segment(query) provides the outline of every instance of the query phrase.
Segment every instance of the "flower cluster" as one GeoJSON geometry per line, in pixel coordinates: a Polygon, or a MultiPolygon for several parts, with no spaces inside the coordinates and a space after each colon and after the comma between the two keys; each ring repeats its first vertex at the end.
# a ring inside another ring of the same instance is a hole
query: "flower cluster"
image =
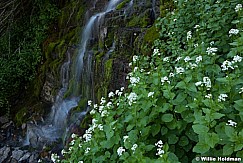
{"type": "Polygon", "coordinates": [[[136,93],[132,92],[131,92],[128,97],[127,97],[129,101],[129,104],[131,107],[132,103],[137,103],[135,102],[137,98],[138,97],[136,93]]]}
{"type": "Polygon", "coordinates": [[[237,123],[231,120],[228,120],[228,123],[225,124],[231,126],[236,127],[237,123]]]}
{"type": "Polygon", "coordinates": [[[117,150],[118,157],[119,155],[120,157],[123,153],[124,151],[125,153],[125,149],[123,147],[119,147],[117,150]]]}
{"type": "Polygon", "coordinates": [[[227,96],[228,98],[227,94],[221,94],[218,96],[218,100],[219,102],[226,101],[227,96]]]}
{"type": "Polygon", "coordinates": [[[185,72],[185,69],[181,67],[175,67],[176,71],[177,74],[181,74],[185,72]]]}
{"type": "Polygon", "coordinates": [[[237,4],[235,8],[236,13],[237,12],[241,10],[242,10],[242,4],[237,4]]]}
{"type": "Polygon", "coordinates": [[[196,82],[195,85],[197,86],[201,86],[205,85],[207,88],[207,90],[210,90],[211,86],[211,81],[209,77],[203,77],[203,81],[196,82]]]}
{"type": "Polygon", "coordinates": [[[216,48],[208,47],[206,51],[206,52],[209,56],[210,54],[215,55],[216,51],[217,53],[218,48],[216,48]]]}
{"type": "Polygon", "coordinates": [[[156,144],[155,142],[155,146],[157,146],[157,151],[156,155],[159,155],[161,158],[164,153],[165,153],[163,149],[163,144],[162,140],[159,140],[156,144]]]}
{"type": "Polygon", "coordinates": [[[189,31],[187,33],[187,41],[191,39],[192,37],[192,33],[193,32],[189,31]]]}
{"type": "Polygon", "coordinates": [[[231,29],[229,32],[229,37],[231,37],[233,35],[237,35],[239,32],[239,30],[237,29],[231,29]]]}
{"type": "Polygon", "coordinates": [[[161,55],[159,51],[159,49],[154,49],[153,54],[153,56],[159,55],[157,56],[161,55]]]}
{"type": "Polygon", "coordinates": [[[239,66],[235,65],[237,62],[241,62],[242,61],[242,57],[241,57],[237,55],[235,56],[234,56],[232,61],[227,61],[229,60],[224,61],[222,65],[221,64],[222,70],[223,71],[229,70],[229,68],[232,69],[236,68],[239,66]]]}
{"type": "MultiPolygon", "coordinates": [[[[169,85],[170,83],[170,82],[167,76],[163,77],[161,77],[161,82],[163,86],[166,81],[169,85]]],[[[172,73],[169,75],[172,77],[175,75],[172,73]]]]}

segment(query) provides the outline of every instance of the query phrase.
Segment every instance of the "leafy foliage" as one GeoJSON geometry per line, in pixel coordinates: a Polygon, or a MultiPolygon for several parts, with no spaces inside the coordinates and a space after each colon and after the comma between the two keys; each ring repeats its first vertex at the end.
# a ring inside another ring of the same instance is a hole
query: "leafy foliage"
{"type": "Polygon", "coordinates": [[[40,63],[42,55],[41,50],[41,45],[42,41],[46,38],[48,26],[53,18],[57,16],[58,12],[57,8],[53,5],[48,2],[44,3],[37,0],[32,2],[33,4],[31,13],[27,13],[23,15],[23,17],[16,20],[9,25],[8,29],[2,37],[1,35],[0,46],[0,83],[1,87],[0,96],[0,108],[4,108],[9,107],[9,100],[23,89],[26,84],[34,78],[37,69],[37,65],[40,63]]]}
{"type": "MultiPolygon", "coordinates": [[[[69,149],[61,151],[65,158],[62,162],[180,162],[196,162],[196,156],[242,157],[243,139],[243,109],[243,80],[242,75],[243,25],[243,10],[239,0],[226,1],[184,0],[175,1],[176,10],[167,14],[165,18],[159,18],[157,25],[161,38],[155,41],[153,56],[133,56],[133,71],[128,75],[130,92],[123,94],[123,89],[109,93],[108,99],[102,98],[99,105],[89,103],[93,108],[90,113],[93,117],[92,124],[82,137],[73,134],[69,149]]],[[[57,156],[53,155],[52,160],[58,162],[57,156]]]]}

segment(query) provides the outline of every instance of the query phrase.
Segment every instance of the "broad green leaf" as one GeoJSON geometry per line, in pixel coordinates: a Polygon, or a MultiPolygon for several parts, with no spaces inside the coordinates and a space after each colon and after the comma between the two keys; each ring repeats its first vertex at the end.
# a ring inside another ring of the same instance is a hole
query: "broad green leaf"
{"type": "Polygon", "coordinates": [[[225,126],[225,133],[228,137],[232,138],[234,135],[234,131],[235,131],[233,127],[229,126],[225,126]]]}
{"type": "Polygon", "coordinates": [[[157,135],[159,133],[160,129],[160,124],[154,124],[152,127],[152,131],[151,131],[153,136],[157,135]]]}
{"type": "Polygon", "coordinates": [[[193,92],[197,92],[197,89],[194,83],[190,83],[187,87],[187,90],[193,92]]]}
{"type": "Polygon", "coordinates": [[[199,134],[203,133],[207,133],[209,130],[209,128],[207,126],[199,124],[195,125],[192,126],[192,127],[195,133],[199,134]]]}
{"type": "Polygon", "coordinates": [[[183,81],[181,81],[178,83],[177,84],[175,87],[177,88],[186,89],[186,87],[187,87],[185,82],[183,81]]]}
{"type": "Polygon", "coordinates": [[[168,138],[168,144],[174,144],[178,141],[178,137],[175,135],[169,135],[168,138]]]}
{"type": "Polygon", "coordinates": [[[215,133],[209,133],[205,135],[205,140],[211,148],[215,148],[214,147],[219,141],[219,136],[215,133]]]}
{"type": "Polygon", "coordinates": [[[171,122],[173,119],[173,115],[171,114],[164,114],[161,118],[162,121],[165,122],[171,122]]]}
{"type": "Polygon", "coordinates": [[[202,154],[207,152],[210,148],[210,146],[208,144],[199,142],[195,145],[197,146],[195,146],[194,145],[193,152],[200,153],[202,154]]]}
{"type": "Polygon", "coordinates": [[[181,105],[181,104],[186,98],[187,96],[188,95],[182,92],[180,92],[177,96],[175,100],[173,100],[173,104],[176,105],[181,105]]]}
{"type": "Polygon", "coordinates": [[[163,126],[161,129],[161,135],[166,135],[168,132],[168,128],[167,128],[163,126]]]}
{"type": "Polygon", "coordinates": [[[211,119],[219,119],[224,116],[226,115],[219,113],[212,113],[211,115],[211,119]]]}
{"type": "Polygon", "coordinates": [[[218,78],[215,80],[221,83],[228,83],[228,79],[226,78],[218,78]]]}
{"type": "Polygon", "coordinates": [[[233,152],[234,146],[230,144],[226,144],[225,146],[224,144],[223,151],[223,155],[226,156],[230,156],[233,152]]]}
{"type": "Polygon", "coordinates": [[[180,139],[179,144],[181,146],[185,146],[189,144],[189,141],[187,137],[186,136],[182,136],[180,139]]]}

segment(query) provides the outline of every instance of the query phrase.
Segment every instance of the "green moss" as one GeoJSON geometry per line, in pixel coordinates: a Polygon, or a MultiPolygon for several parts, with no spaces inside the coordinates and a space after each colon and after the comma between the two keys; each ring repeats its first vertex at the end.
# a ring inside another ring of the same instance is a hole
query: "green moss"
{"type": "Polygon", "coordinates": [[[152,44],[155,40],[159,38],[160,35],[158,30],[156,28],[154,24],[153,26],[149,28],[146,32],[145,36],[144,37],[144,42],[146,42],[150,44],[152,44]]]}
{"type": "Polygon", "coordinates": [[[130,2],[130,0],[126,0],[117,5],[116,9],[119,10],[123,8],[124,6],[125,8],[125,4],[129,2],[130,2]]]}
{"type": "Polygon", "coordinates": [[[19,126],[26,122],[28,118],[27,115],[28,110],[26,109],[28,108],[24,107],[20,109],[15,116],[15,121],[17,126],[19,126]]]}
{"type": "Polygon", "coordinates": [[[80,111],[84,110],[87,106],[87,102],[88,102],[87,98],[81,98],[78,104],[78,109],[79,107],[80,111]]]}
{"type": "Polygon", "coordinates": [[[160,15],[161,17],[165,17],[168,12],[173,11],[174,7],[174,5],[173,1],[169,0],[160,0],[160,5],[161,3],[160,8],[160,15]]]}
{"type": "Polygon", "coordinates": [[[146,27],[148,25],[148,21],[147,18],[148,20],[147,16],[143,15],[139,15],[138,17],[135,16],[129,21],[127,26],[130,27],[146,27]]]}

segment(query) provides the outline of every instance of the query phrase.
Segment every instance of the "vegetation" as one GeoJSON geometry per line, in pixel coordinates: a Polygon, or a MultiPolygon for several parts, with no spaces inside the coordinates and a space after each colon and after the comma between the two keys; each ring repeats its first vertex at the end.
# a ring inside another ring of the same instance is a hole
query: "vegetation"
{"type": "Polygon", "coordinates": [[[243,76],[242,72],[243,36],[243,10],[239,0],[225,1],[180,0],[174,1],[176,9],[157,21],[157,28],[160,32],[160,39],[154,41],[153,56],[133,56],[132,66],[133,70],[128,76],[130,83],[128,92],[124,94],[123,89],[108,93],[108,98],[102,98],[99,105],[88,102],[93,109],[90,113],[93,118],[91,126],[81,138],[74,133],[68,149],[61,151],[65,158],[59,161],[57,155],[53,154],[51,159],[55,162],[170,162],[195,162],[201,159],[196,156],[233,157],[243,158],[243,131],[242,127],[243,123],[243,76]]]}
{"type": "Polygon", "coordinates": [[[0,107],[2,113],[9,109],[10,105],[13,101],[14,97],[17,96],[34,77],[37,69],[37,65],[41,62],[42,58],[41,48],[41,44],[47,35],[48,26],[49,26],[52,19],[57,16],[58,12],[57,8],[49,2],[40,0],[36,0],[31,2],[32,10],[25,13],[20,14],[21,16],[17,17],[10,21],[9,21],[7,30],[2,34],[0,42],[0,83],[1,87],[0,96],[0,107]]]}

